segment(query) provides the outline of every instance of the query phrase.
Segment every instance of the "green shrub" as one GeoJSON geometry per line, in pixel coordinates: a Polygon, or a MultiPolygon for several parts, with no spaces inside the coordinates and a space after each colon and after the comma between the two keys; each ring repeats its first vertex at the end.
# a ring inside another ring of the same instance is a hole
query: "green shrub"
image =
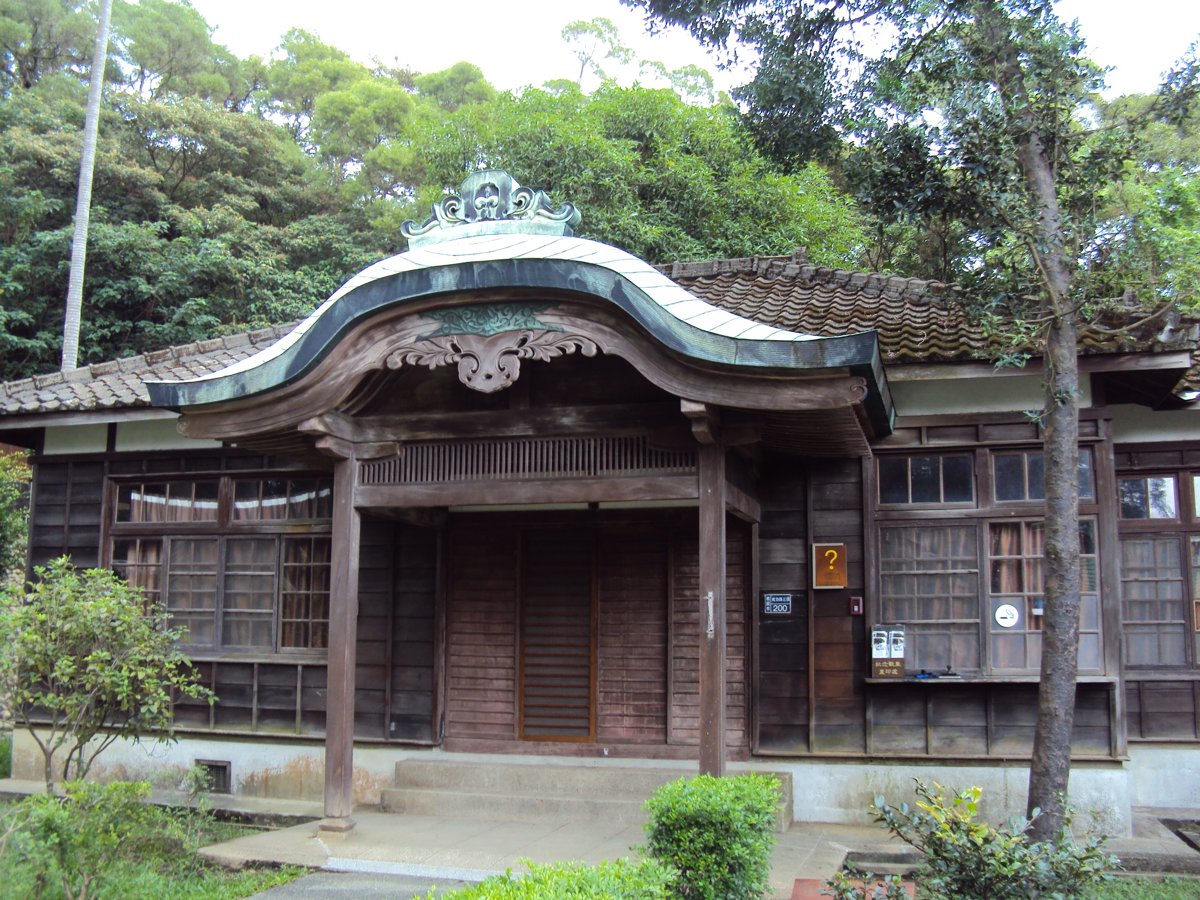
{"type": "Polygon", "coordinates": [[[636,863],[625,858],[590,866],[579,863],[540,864],[524,861],[530,871],[524,875],[515,875],[510,871],[449,895],[430,893],[427,897],[450,898],[457,900],[575,900],[579,898],[603,898],[607,900],[666,900],[670,895],[669,888],[674,878],[672,870],[652,860],[646,860],[636,863]]]}
{"type": "Polygon", "coordinates": [[[976,786],[953,794],[935,782],[931,787],[917,781],[915,809],[902,802],[898,808],[887,805],[883,797],[877,797],[871,811],[889,831],[923,852],[925,860],[920,882],[925,896],[940,898],[980,898],[984,900],[1025,900],[1042,897],[1075,897],[1105,879],[1118,860],[1102,851],[1103,837],[1094,837],[1081,845],[1076,843],[1069,830],[1069,820],[1056,841],[1037,842],[1028,840],[1029,819],[1012,819],[1006,827],[995,828],[976,820],[981,790],[976,786]]]}
{"type": "Polygon", "coordinates": [[[11,733],[0,734],[0,778],[6,779],[11,777],[12,767],[12,760],[13,738],[11,733]]]}
{"type": "Polygon", "coordinates": [[[647,850],[653,857],[679,871],[675,896],[705,900],[738,900],[761,897],[768,887],[776,815],[780,802],[780,783],[772,776],[749,774],[721,779],[705,775],[690,779],[681,779],[661,787],[645,805],[650,814],[647,850]]]}
{"type": "Polygon", "coordinates": [[[63,797],[46,794],[32,795],[15,804],[6,815],[0,849],[8,859],[23,864],[32,876],[32,894],[39,897],[52,885],[57,884],[68,898],[93,897],[117,852],[136,855],[164,850],[164,844],[181,847],[170,828],[162,828],[162,812],[144,802],[150,795],[150,785],[145,782],[118,782],[105,786],[84,782],[66,782],[63,797]]]}
{"type": "Polygon", "coordinates": [[[908,900],[909,896],[900,877],[896,875],[877,876],[869,872],[860,873],[852,869],[837,872],[831,879],[827,880],[821,894],[840,900],[908,900]]]}

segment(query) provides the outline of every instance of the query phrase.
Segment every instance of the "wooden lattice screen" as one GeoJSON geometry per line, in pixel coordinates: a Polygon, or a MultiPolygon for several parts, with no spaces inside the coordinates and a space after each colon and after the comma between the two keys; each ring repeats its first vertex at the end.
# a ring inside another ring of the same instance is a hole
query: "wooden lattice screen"
{"type": "Polygon", "coordinates": [[[466,482],[489,480],[518,481],[549,479],[645,476],[687,474],[696,471],[695,452],[651,448],[642,436],[522,438],[416,443],[403,446],[396,457],[361,463],[361,483],[368,486],[424,483],[466,482]]]}

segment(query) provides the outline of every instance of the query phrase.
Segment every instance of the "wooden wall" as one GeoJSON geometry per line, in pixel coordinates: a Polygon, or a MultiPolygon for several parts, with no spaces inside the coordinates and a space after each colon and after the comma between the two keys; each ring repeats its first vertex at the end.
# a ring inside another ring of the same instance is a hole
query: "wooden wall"
{"type": "MultiPolygon", "coordinates": [[[[911,682],[867,683],[866,617],[849,615],[849,596],[869,596],[876,588],[867,574],[864,535],[871,526],[864,515],[861,461],[814,460],[801,467],[790,463],[767,468],[758,490],[764,510],[759,533],[760,591],[793,593],[794,603],[791,615],[765,615],[756,610],[758,683],[756,751],[769,755],[808,755],[910,757],[1021,757],[1030,755],[1036,711],[1036,684],[1013,682],[915,684],[911,682]],[[846,543],[849,587],[844,590],[811,590],[808,555],[811,542],[846,543]]],[[[1078,689],[1073,749],[1077,756],[1110,757],[1113,753],[1113,684],[1081,684],[1078,689]]]]}
{"type": "MultiPolygon", "coordinates": [[[[641,748],[647,755],[659,755],[653,748],[678,744],[686,757],[698,743],[699,604],[697,598],[698,557],[695,515],[643,518],[632,517],[589,524],[584,520],[564,520],[559,527],[580,529],[594,535],[597,560],[597,696],[595,744],[641,748]]],[[[447,534],[447,661],[446,740],[448,749],[520,749],[517,745],[518,690],[517,635],[521,528],[546,528],[545,520],[480,516],[454,519],[447,534]]],[[[731,526],[728,556],[729,746],[743,754],[748,743],[747,633],[748,537],[744,529],[731,526]]],[[[560,752],[597,752],[581,746],[562,745],[560,752]]]]}

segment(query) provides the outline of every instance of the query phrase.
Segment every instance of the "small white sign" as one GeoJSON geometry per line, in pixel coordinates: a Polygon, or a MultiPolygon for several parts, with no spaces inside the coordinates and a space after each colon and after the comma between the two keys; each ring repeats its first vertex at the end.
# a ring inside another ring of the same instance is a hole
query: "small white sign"
{"type": "Polygon", "coordinates": [[[1017,608],[1010,604],[1004,604],[997,607],[994,615],[996,623],[1003,628],[1012,628],[1019,622],[1019,614],[1017,608]]]}

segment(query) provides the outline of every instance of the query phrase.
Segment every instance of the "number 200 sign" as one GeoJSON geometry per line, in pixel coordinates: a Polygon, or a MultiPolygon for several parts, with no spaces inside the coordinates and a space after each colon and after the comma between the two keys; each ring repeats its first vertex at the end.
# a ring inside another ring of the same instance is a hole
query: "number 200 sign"
{"type": "Polygon", "coordinates": [[[847,572],[846,545],[842,543],[813,543],[812,548],[813,589],[835,589],[846,588],[848,584],[847,572]]]}

